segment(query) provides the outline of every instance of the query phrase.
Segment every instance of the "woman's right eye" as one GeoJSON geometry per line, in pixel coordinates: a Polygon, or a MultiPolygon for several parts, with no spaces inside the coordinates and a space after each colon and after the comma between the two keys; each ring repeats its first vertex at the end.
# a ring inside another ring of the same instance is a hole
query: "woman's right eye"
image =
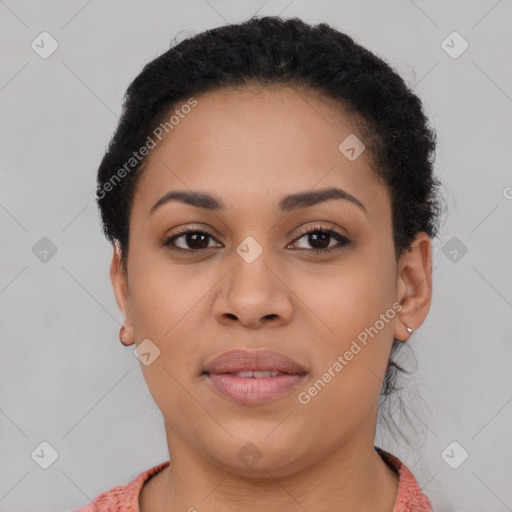
{"type": "Polygon", "coordinates": [[[201,252],[210,248],[207,240],[205,246],[205,241],[209,238],[213,238],[213,236],[206,232],[195,230],[185,230],[166,239],[163,245],[175,250],[191,253],[192,252],[201,252]],[[177,246],[176,241],[181,240],[180,242],[186,245],[192,246],[194,248],[190,248],[177,246]]]}

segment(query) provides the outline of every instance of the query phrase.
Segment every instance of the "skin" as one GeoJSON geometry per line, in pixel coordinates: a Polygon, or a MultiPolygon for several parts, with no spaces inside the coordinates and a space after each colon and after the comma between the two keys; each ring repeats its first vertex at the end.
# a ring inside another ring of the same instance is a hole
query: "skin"
{"type": "Polygon", "coordinates": [[[136,191],[130,216],[128,266],[122,266],[119,247],[115,246],[110,271],[116,300],[124,316],[125,340],[138,344],[147,337],[162,351],[151,365],[140,364],[146,383],[164,418],[171,465],[146,482],[139,499],[141,512],[170,510],[227,511],[311,511],[392,511],[398,489],[398,476],[386,465],[374,449],[378,399],[394,337],[407,340],[406,325],[417,330],[430,311],[432,258],[430,238],[419,232],[409,251],[396,262],[393,246],[389,190],[373,174],[368,150],[351,162],[337,148],[350,133],[358,133],[340,103],[313,92],[289,88],[244,88],[210,92],[197,97],[198,104],[152,151],[136,191]],[[206,362],[235,347],[268,347],[283,353],[305,366],[309,372],[300,387],[272,402],[255,406],[239,405],[215,393],[201,375],[206,362]],[[396,302],[403,308],[307,405],[300,404],[296,396],[317,381],[365,328],[373,325],[396,302]],[[342,188],[361,201],[368,213],[346,200],[331,200],[284,214],[276,208],[282,195],[333,186],[342,188]],[[150,215],[151,206],[170,190],[196,190],[216,195],[226,203],[226,212],[214,212],[178,202],[169,202],[150,215]],[[212,237],[191,240],[184,236],[174,242],[183,248],[211,247],[202,254],[183,254],[161,244],[180,226],[208,232],[212,237]],[[235,250],[248,235],[257,240],[264,252],[249,265],[235,250]],[[322,244],[299,232],[319,227],[332,228],[351,242],[343,246],[332,236],[322,244]],[[249,441],[261,452],[261,459],[249,469],[236,454],[249,441]],[[340,247],[326,255],[313,254],[312,248],[340,247]]]}

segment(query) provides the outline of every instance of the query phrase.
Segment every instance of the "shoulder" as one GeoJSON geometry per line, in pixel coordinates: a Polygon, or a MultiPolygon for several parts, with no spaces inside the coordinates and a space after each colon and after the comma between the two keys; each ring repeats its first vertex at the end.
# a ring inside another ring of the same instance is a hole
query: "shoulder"
{"type": "Polygon", "coordinates": [[[410,470],[397,457],[386,451],[380,448],[376,448],[379,453],[385,462],[392,467],[399,473],[399,487],[393,512],[433,512],[431,503],[427,496],[422,492],[415,478],[410,470]]]}
{"type": "Polygon", "coordinates": [[[78,509],[73,512],[140,512],[139,507],[138,500],[140,492],[145,483],[154,475],[169,465],[169,460],[140,473],[136,478],[126,485],[120,485],[102,493],[87,505],[78,509]]]}

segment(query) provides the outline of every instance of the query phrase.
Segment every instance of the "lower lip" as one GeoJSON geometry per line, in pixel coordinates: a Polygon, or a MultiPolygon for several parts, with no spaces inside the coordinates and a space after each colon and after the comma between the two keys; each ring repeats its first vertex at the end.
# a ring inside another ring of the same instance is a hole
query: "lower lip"
{"type": "Polygon", "coordinates": [[[279,375],[275,377],[255,378],[247,378],[235,376],[234,374],[207,374],[207,379],[220,394],[239,403],[249,405],[257,405],[267,403],[272,401],[293,389],[303,380],[304,375],[294,374],[279,375]]]}

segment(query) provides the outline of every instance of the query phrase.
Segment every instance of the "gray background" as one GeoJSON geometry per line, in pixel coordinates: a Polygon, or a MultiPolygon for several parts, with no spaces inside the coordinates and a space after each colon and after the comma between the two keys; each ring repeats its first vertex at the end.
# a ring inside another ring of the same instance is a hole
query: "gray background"
{"type": "Polygon", "coordinates": [[[512,511],[512,371],[512,229],[512,170],[510,160],[512,105],[512,1],[347,1],[263,0],[239,2],[225,0],[151,1],[0,1],[0,106],[1,110],[0,253],[0,511],[61,511],[82,507],[101,492],[132,480],[138,473],[168,459],[161,416],[147,391],[137,358],[117,341],[121,318],[107,273],[112,251],[102,234],[92,192],[98,165],[118,119],[124,90],[146,63],[167,49],[173,36],[180,38],[224,23],[242,21],[255,13],[301,17],[309,23],[327,21],[390,62],[422,99],[438,137],[436,168],[443,185],[449,214],[434,245],[434,298],[428,319],[409,341],[418,366],[404,396],[417,433],[410,429],[411,446],[380,431],[378,444],[391,450],[409,466],[437,511],[512,511]],[[30,47],[43,30],[49,32],[60,46],[45,60],[30,47]],[[457,59],[447,54],[441,43],[456,30],[470,45],[457,59]],[[42,469],[31,456],[44,440],[59,454],[49,469],[42,469]],[[31,249],[45,236],[55,244],[58,252],[43,262],[31,249]],[[459,461],[464,448],[470,457],[455,470],[447,464],[445,450],[454,440],[462,446],[448,451],[451,461],[459,461]]]}

